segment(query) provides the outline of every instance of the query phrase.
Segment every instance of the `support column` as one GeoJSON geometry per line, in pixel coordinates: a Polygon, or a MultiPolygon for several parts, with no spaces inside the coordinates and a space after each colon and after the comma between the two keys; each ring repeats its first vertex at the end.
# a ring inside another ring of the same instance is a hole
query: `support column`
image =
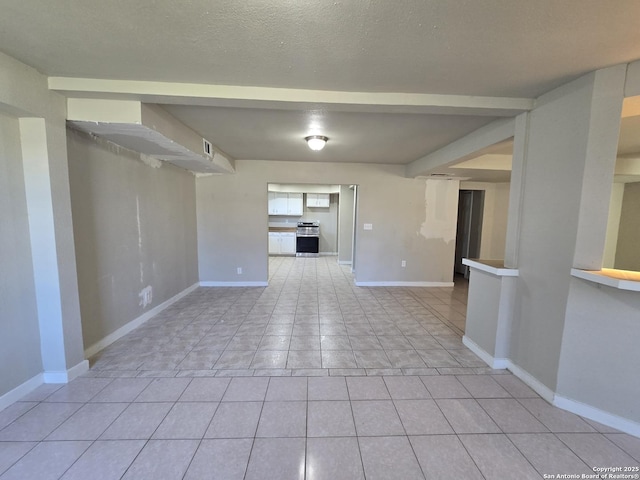
{"type": "MultiPolygon", "coordinates": [[[[518,232],[510,231],[512,261],[516,260],[519,273],[510,351],[514,372],[525,378],[545,397],[553,395],[557,387],[559,366],[571,280],[571,267],[593,265],[600,269],[603,254],[612,177],[614,169],[626,66],[622,65],[590,73],[544,95],[537,100],[535,109],[529,113],[528,125],[520,139],[524,144],[520,178],[511,179],[520,182],[518,226],[518,232]]],[[[520,161],[518,152],[514,152],[514,164],[520,161]]]]}
{"type": "Polygon", "coordinates": [[[35,286],[39,322],[44,381],[48,383],[63,383],[88,370],[88,363],[84,358],[76,273],[66,159],[64,122],[57,131],[42,118],[20,118],[20,138],[21,142],[35,286]]]}
{"type": "Polygon", "coordinates": [[[505,244],[504,265],[507,268],[517,268],[518,262],[518,257],[520,233],[520,224],[522,212],[523,190],[526,169],[525,168],[525,158],[528,141],[529,118],[530,114],[527,112],[516,117],[514,132],[511,177],[510,181],[509,202],[507,223],[505,244]]]}

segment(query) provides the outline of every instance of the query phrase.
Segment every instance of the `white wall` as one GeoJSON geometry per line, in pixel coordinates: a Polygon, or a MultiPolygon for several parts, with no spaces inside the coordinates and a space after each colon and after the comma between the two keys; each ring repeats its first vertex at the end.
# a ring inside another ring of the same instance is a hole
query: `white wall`
{"type": "Polygon", "coordinates": [[[557,394],[565,398],[599,410],[597,414],[606,416],[615,415],[606,423],[628,431],[629,424],[625,419],[636,423],[635,435],[640,434],[640,378],[637,373],[640,362],[640,349],[636,346],[640,335],[640,298],[637,292],[619,290],[572,277],[570,288],[559,369],[557,394]]]}
{"type": "Polygon", "coordinates": [[[198,252],[200,277],[201,281],[226,282],[267,282],[268,241],[267,232],[267,183],[359,184],[358,239],[357,246],[358,266],[356,276],[358,282],[422,282],[451,283],[453,275],[458,182],[405,178],[403,166],[386,165],[338,164],[261,161],[237,161],[235,175],[203,177],[196,180],[198,223],[198,252]],[[364,223],[372,223],[373,230],[363,230],[364,223]],[[237,275],[236,267],[243,267],[243,275],[237,275]],[[401,260],[407,260],[406,268],[401,267],[401,260]]]}
{"type": "MultiPolygon", "coordinates": [[[[24,176],[24,191],[28,216],[31,265],[27,262],[20,266],[21,271],[32,269],[38,318],[39,338],[31,330],[28,344],[35,340],[39,342],[44,381],[64,381],[84,371],[89,365],[84,360],[71,214],[66,143],[66,101],[63,97],[48,90],[47,78],[31,68],[4,54],[0,55],[0,111],[19,119],[19,136],[12,133],[13,141],[19,138],[24,176]]],[[[9,385],[19,381],[26,382],[34,379],[13,375],[9,385]]],[[[8,325],[1,323],[0,337],[7,335],[8,325]]],[[[17,217],[7,224],[7,228],[16,228],[13,222],[25,220],[17,217]]],[[[7,369],[2,369],[1,378],[5,379],[7,369]]],[[[24,274],[9,272],[11,276],[24,274]]],[[[31,374],[24,370],[23,375],[31,374]]]]}
{"type": "Polygon", "coordinates": [[[189,172],[163,162],[161,168],[154,168],[142,162],[138,154],[76,131],[68,130],[68,145],[71,194],[84,342],[84,347],[88,348],[149,310],[188,288],[198,281],[195,206],[195,176],[189,172]],[[151,287],[152,303],[146,304],[142,301],[141,292],[151,287]]]}
{"type": "Polygon", "coordinates": [[[460,190],[480,190],[485,191],[480,253],[480,259],[504,259],[509,199],[509,183],[461,182],[460,186],[460,190]]]}
{"type": "Polygon", "coordinates": [[[354,227],[354,211],[355,189],[351,188],[347,185],[340,185],[339,210],[338,241],[338,259],[339,263],[348,264],[352,262],[353,229],[354,227]]]}
{"type": "Polygon", "coordinates": [[[0,363],[3,367],[0,376],[0,396],[40,373],[43,369],[40,347],[40,339],[32,258],[27,210],[25,187],[18,120],[0,113],[0,297],[0,363]]]}
{"type": "Polygon", "coordinates": [[[639,249],[640,229],[640,182],[625,184],[620,213],[619,229],[615,254],[615,268],[625,270],[640,271],[640,253],[639,249]]]}
{"type": "Polygon", "coordinates": [[[604,253],[603,256],[603,268],[615,268],[616,250],[617,246],[623,197],[625,184],[621,183],[613,183],[608,218],[604,253]]]}
{"type": "Polygon", "coordinates": [[[492,212],[493,223],[489,240],[490,250],[486,253],[493,259],[504,259],[509,201],[510,184],[506,183],[495,184],[494,197],[494,204],[492,212]]]}
{"type": "Polygon", "coordinates": [[[625,68],[613,68],[589,74],[541,97],[530,115],[521,194],[517,292],[510,354],[513,362],[551,391],[555,391],[571,276],[570,269],[596,264],[601,264],[617,144],[625,68]]]}
{"type": "Polygon", "coordinates": [[[338,216],[339,194],[330,194],[330,208],[321,208],[307,207],[305,194],[304,199],[303,215],[299,221],[317,221],[320,225],[319,254],[336,254],[338,247],[338,216]]]}

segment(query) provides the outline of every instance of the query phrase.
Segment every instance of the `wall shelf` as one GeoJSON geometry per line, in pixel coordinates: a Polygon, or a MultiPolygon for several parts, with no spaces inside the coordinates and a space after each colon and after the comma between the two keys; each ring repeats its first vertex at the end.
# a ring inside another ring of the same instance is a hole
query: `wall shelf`
{"type": "Polygon", "coordinates": [[[483,260],[481,259],[475,260],[464,258],[462,261],[463,265],[498,276],[508,276],[517,277],[519,273],[518,269],[505,268],[503,260],[483,260]]]}
{"type": "Polygon", "coordinates": [[[604,269],[597,271],[583,270],[574,268],[570,270],[572,276],[595,283],[604,285],[622,290],[635,291],[640,291],[640,272],[635,272],[622,270],[608,269],[604,269]]]}

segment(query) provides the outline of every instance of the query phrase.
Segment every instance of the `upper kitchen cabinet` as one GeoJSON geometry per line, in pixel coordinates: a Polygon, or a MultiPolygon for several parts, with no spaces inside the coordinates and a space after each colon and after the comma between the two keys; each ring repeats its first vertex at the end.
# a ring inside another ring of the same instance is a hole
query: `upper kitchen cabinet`
{"type": "Polygon", "coordinates": [[[330,208],[330,194],[318,194],[306,193],[306,207],[323,208],[330,208]]]}
{"type": "Polygon", "coordinates": [[[287,211],[287,215],[302,216],[303,214],[303,193],[288,193],[287,211]]]}
{"type": "Polygon", "coordinates": [[[268,192],[268,215],[278,215],[303,216],[303,194],[299,193],[268,192]]]}

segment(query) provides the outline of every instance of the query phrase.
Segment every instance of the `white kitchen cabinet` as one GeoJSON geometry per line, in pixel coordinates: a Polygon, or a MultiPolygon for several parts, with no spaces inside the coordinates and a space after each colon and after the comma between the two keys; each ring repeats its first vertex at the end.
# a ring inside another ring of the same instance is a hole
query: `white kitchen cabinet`
{"type": "Polygon", "coordinates": [[[273,254],[279,254],[280,252],[280,233],[273,232],[269,232],[269,247],[268,251],[270,255],[273,254]]]}
{"type": "Polygon", "coordinates": [[[288,194],[284,193],[276,192],[269,192],[268,197],[268,209],[269,215],[287,215],[288,205],[288,194]]]}
{"type": "Polygon", "coordinates": [[[303,193],[289,193],[287,201],[287,215],[298,216],[303,216],[303,193]]]}
{"type": "Polygon", "coordinates": [[[268,192],[268,215],[279,215],[302,216],[303,212],[303,198],[302,194],[296,193],[268,192]]]}
{"type": "Polygon", "coordinates": [[[306,206],[314,208],[330,208],[330,194],[318,194],[306,193],[306,206]]]}
{"type": "Polygon", "coordinates": [[[269,255],[295,255],[296,251],[296,232],[269,232],[269,255]]]}
{"type": "MultiPolygon", "coordinates": [[[[282,232],[280,238],[280,254],[296,254],[296,233],[292,232],[282,232]]],[[[302,198],[300,201],[302,202],[302,198]]]]}

